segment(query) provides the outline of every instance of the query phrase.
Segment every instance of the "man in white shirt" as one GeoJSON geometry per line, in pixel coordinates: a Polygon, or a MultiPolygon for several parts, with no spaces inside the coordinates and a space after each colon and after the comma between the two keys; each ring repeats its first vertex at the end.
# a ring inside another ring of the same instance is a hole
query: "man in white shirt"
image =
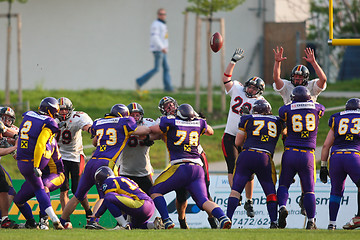
{"type": "Polygon", "coordinates": [[[166,20],[166,13],[165,9],[161,8],[157,10],[157,19],[152,23],[151,28],[150,35],[151,33],[150,40],[150,51],[152,51],[154,56],[154,67],[149,71],[140,77],[136,79],[136,90],[140,90],[140,89],[153,75],[159,71],[161,58],[162,60],[163,74],[163,78],[164,90],[168,92],[172,92],[173,88],[171,83],[171,79],[169,71],[169,66],[167,60],[167,55],[169,43],[168,42],[168,32],[165,20],[166,20]]]}

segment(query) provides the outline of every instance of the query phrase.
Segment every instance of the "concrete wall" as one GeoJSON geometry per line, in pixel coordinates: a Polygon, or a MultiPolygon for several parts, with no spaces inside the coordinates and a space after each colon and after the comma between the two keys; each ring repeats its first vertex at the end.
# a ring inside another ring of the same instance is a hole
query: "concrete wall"
{"type": "MultiPolygon", "coordinates": [[[[30,0],[27,4],[13,3],[12,13],[20,13],[22,18],[22,61],[23,87],[28,90],[38,86],[48,89],[74,89],[93,88],[134,89],[134,80],[153,66],[153,55],[148,51],[149,41],[149,26],[156,16],[156,10],[160,7],[167,9],[170,46],[169,57],[172,80],[175,87],[179,87],[181,83],[181,69],[184,23],[184,17],[182,13],[188,4],[186,0],[101,0],[30,0]]],[[[268,21],[272,22],[281,17],[276,17],[278,6],[275,0],[247,0],[244,4],[237,7],[234,11],[226,13],[222,12],[216,13],[213,17],[224,17],[226,26],[226,65],[236,47],[244,48],[247,56],[235,70],[234,78],[247,78],[253,75],[259,75],[262,52],[256,52],[255,44],[263,34],[263,22],[268,21]],[[260,4],[267,4],[262,8],[266,11],[257,16],[257,9],[260,4]],[[247,72],[249,76],[242,76],[247,72]]],[[[195,16],[190,13],[189,20],[186,72],[186,87],[193,87],[194,75],[193,68],[194,64],[195,16]]],[[[4,89],[5,69],[6,37],[7,20],[1,17],[0,22],[0,88],[4,89]]],[[[15,90],[17,86],[16,53],[16,22],[13,18],[11,69],[11,88],[15,90]]],[[[208,40],[205,36],[205,24],[203,24],[202,36],[203,50],[201,69],[201,85],[206,86],[207,79],[206,68],[206,49],[208,45],[208,40]]],[[[213,54],[213,73],[214,85],[219,85],[222,74],[220,70],[220,53],[213,54]]],[[[145,85],[144,89],[162,88],[162,80],[160,72],[145,85]]],[[[0,5],[0,13],[6,13],[8,5],[3,1],[0,5]]],[[[212,32],[220,31],[219,24],[214,22],[212,32]]]]}

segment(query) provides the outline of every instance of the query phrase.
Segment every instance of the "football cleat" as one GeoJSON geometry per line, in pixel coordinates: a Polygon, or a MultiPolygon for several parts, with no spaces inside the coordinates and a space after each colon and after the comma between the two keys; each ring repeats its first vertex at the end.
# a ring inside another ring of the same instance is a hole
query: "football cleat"
{"type": "Polygon", "coordinates": [[[305,193],[302,193],[300,199],[299,198],[299,203],[298,203],[301,210],[301,214],[305,216],[306,216],[306,211],[303,204],[304,194],[305,193]]]}
{"type": "Polygon", "coordinates": [[[49,230],[49,225],[48,216],[47,216],[40,218],[39,224],[39,228],[43,230],[49,230]]]}
{"type": "Polygon", "coordinates": [[[53,222],[53,226],[55,230],[64,230],[64,228],[60,221],[55,221],[57,222],[53,222]]]}
{"type": "Polygon", "coordinates": [[[218,220],[214,217],[210,217],[209,216],[208,221],[212,229],[217,229],[218,227],[218,220]]]}
{"type": "Polygon", "coordinates": [[[219,219],[220,229],[231,229],[232,223],[230,219],[226,216],[224,216],[219,219]]]}
{"type": "Polygon", "coordinates": [[[25,224],[25,228],[32,229],[39,229],[38,225],[34,219],[29,219],[31,220],[27,220],[25,224]]]}
{"type": "Polygon", "coordinates": [[[354,229],[360,227],[360,216],[356,216],[354,217],[349,221],[351,222],[346,223],[343,227],[343,229],[345,229],[349,230],[354,229]]]}
{"type": "Polygon", "coordinates": [[[101,225],[94,221],[91,221],[87,223],[85,227],[85,229],[96,230],[104,230],[105,228],[101,226],[101,225]]]}
{"type": "Polygon", "coordinates": [[[244,207],[244,208],[247,212],[247,216],[251,218],[253,218],[255,215],[253,207],[253,201],[251,200],[249,200],[245,202],[244,207]]]}
{"type": "Polygon", "coordinates": [[[330,224],[329,224],[327,229],[330,230],[336,230],[336,225],[330,224]]]}
{"type": "Polygon", "coordinates": [[[165,229],[165,227],[161,218],[160,217],[156,217],[153,222],[154,226],[154,229],[165,229]]]}
{"type": "Polygon", "coordinates": [[[270,229],[278,229],[279,228],[278,223],[274,222],[271,222],[270,225],[270,229]]]}
{"type": "Polygon", "coordinates": [[[73,227],[71,222],[70,221],[66,221],[64,225],[63,224],[64,228],[65,229],[72,229],[73,227]]]}
{"type": "Polygon", "coordinates": [[[315,223],[315,222],[308,221],[307,224],[306,229],[309,230],[313,230],[317,229],[317,227],[315,223]]]}
{"type": "Polygon", "coordinates": [[[164,220],[163,219],[164,228],[167,229],[171,229],[175,227],[175,225],[173,221],[169,218],[168,218],[164,220]]]}
{"type": "Polygon", "coordinates": [[[279,217],[278,222],[279,228],[285,228],[287,223],[286,224],[286,219],[288,215],[288,212],[286,208],[285,207],[281,207],[283,208],[280,208],[279,213],[279,217]]]}
{"type": "Polygon", "coordinates": [[[1,228],[16,229],[20,228],[19,227],[19,226],[15,221],[11,220],[8,218],[5,219],[5,220],[1,222],[1,228]]]}
{"type": "Polygon", "coordinates": [[[189,227],[186,221],[186,218],[182,219],[177,219],[179,220],[180,228],[183,229],[189,229],[189,227]]]}

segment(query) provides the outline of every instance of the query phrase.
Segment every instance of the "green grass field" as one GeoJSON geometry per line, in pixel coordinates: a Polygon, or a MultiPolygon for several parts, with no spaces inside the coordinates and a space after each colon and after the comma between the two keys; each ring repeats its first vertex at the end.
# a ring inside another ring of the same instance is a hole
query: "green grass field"
{"type": "MultiPolygon", "coordinates": [[[[145,117],[156,119],[160,114],[158,107],[159,100],[164,96],[169,95],[159,90],[154,90],[149,93],[139,94],[134,91],[97,89],[93,90],[89,89],[76,91],[68,90],[46,90],[39,88],[32,90],[24,90],[23,94],[24,102],[27,102],[31,110],[36,110],[40,102],[44,97],[51,96],[58,98],[64,96],[72,100],[76,110],[83,111],[89,114],[92,119],[101,117],[110,110],[111,106],[117,103],[121,103],[128,104],[134,101],[140,103],[143,107],[145,111],[145,117]]],[[[213,126],[226,123],[230,97],[227,96],[226,111],[222,113],[220,105],[221,100],[219,94],[214,94],[214,113],[210,114],[206,112],[207,106],[207,96],[204,92],[201,96],[201,106],[199,111],[203,112],[207,118],[208,123],[213,126]]],[[[223,161],[224,159],[221,147],[221,139],[225,128],[215,129],[215,136],[207,137],[202,137],[201,142],[207,154],[209,162],[223,161]]],[[[152,147],[150,152],[152,164],[155,169],[163,169],[166,161],[166,150],[163,142],[157,141],[152,147]]],[[[351,91],[360,91],[360,80],[352,81],[340,82],[336,84],[328,84],[328,89],[333,91],[337,89],[351,91]]],[[[6,156],[0,161],[14,179],[23,179],[17,169],[16,162],[10,156],[6,156]]],[[[184,91],[179,91],[170,95],[176,99],[180,103],[187,103],[195,105],[195,96],[188,88],[184,91]]],[[[321,146],[327,134],[328,130],[327,122],[330,115],[337,111],[332,112],[326,112],[324,117],[320,120],[317,144],[321,146]]],[[[283,105],[282,98],[273,91],[269,85],[266,92],[275,93],[266,95],[266,99],[271,103],[274,114],[277,114],[278,108],[283,105]]],[[[317,100],[327,108],[331,107],[340,106],[346,104],[347,98],[326,98],[321,96],[317,100]]],[[[16,125],[20,125],[22,112],[27,110],[19,111],[17,106],[14,104],[17,115],[16,125]]],[[[91,141],[88,133],[83,133],[83,139],[84,145],[91,145],[91,141]]],[[[11,102],[16,103],[17,99],[17,92],[11,92],[11,102]]],[[[85,149],[85,154],[89,157],[94,148],[85,149]]],[[[279,141],[276,149],[279,151],[283,148],[282,141],[279,141]]],[[[0,103],[4,98],[4,93],[0,91],[0,103]]]]}
{"type": "Polygon", "coordinates": [[[121,231],[110,231],[77,229],[61,231],[52,230],[46,231],[19,229],[21,230],[12,230],[0,229],[0,239],[9,239],[13,240],[22,239],[49,239],[53,240],[62,239],[70,240],[107,239],[147,239],[151,240],[174,239],[180,240],[197,239],[215,240],[226,239],[240,239],[263,240],[273,239],[280,240],[290,239],[293,240],[304,240],[305,238],[317,240],[323,239],[330,240],[337,240],[342,239],[347,240],[359,238],[359,231],[355,230],[351,231],[341,230],[332,231],[324,230],[315,230],[311,231],[300,229],[281,229],[277,230],[269,229],[235,229],[227,230],[197,229],[183,230],[179,229],[163,230],[143,230],[121,231]]]}

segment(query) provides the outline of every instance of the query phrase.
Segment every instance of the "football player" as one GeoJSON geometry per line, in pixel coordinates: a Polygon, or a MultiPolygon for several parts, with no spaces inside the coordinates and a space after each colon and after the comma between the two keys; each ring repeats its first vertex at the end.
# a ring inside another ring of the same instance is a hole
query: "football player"
{"type": "MultiPolygon", "coordinates": [[[[150,162],[150,146],[154,144],[154,140],[150,140],[150,135],[146,135],[145,139],[140,139],[132,134],[129,139],[129,140],[116,163],[119,168],[119,175],[129,178],[136,182],[143,191],[149,195],[151,195],[149,191],[153,184],[152,176],[153,172],[153,169],[150,162]]],[[[144,118],[144,111],[142,107],[139,103],[133,102],[127,106],[129,110],[130,114],[136,121],[138,126],[145,126],[149,127],[155,125],[155,121],[150,118],[144,118]]]]}
{"type": "Polygon", "coordinates": [[[154,222],[147,222],[153,215],[155,208],[153,200],[137,185],[137,183],[128,178],[122,176],[116,177],[110,168],[106,166],[98,168],[95,174],[95,181],[101,188],[104,194],[105,194],[103,203],[94,216],[98,218],[108,209],[121,227],[120,229],[124,229],[129,230],[134,228],[147,229],[159,229],[164,228],[160,218],[156,218],[154,222]],[[131,223],[128,223],[125,219],[124,214],[131,218],[131,223]]]}
{"type": "MultiPolygon", "coordinates": [[[[62,157],[65,171],[65,181],[60,190],[60,202],[63,210],[69,199],[68,193],[69,189],[69,179],[71,174],[71,187],[72,193],[76,192],[79,180],[85,165],[85,155],[83,151],[82,136],[82,131],[88,132],[93,122],[91,118],[86,113],[79,111],[75,111],[71,100],[65,97],[60,97],[58,101],[60,108],[58,119],[59,123],[59,131],[57,135],[57,139],[62,157]]],[[[85,210],[88,219],[92,214],[87,197],[81,202],[81,203],[85,210]]]]}
{"type": "MultiPolygon", "coordinates": [[[[1,228],[17,228],[20,226],[14,222],[16,221],[9,219],[8,214],[8,210],[11,204],[16,193],[12,184],[12,181],[7,171],[0,164],[0,206],[1,218],[0,220],[1,224],[1,228]]],[[[7,142],[6,138],[3,138],[3,134],[8,130],[4,123],[0,120],[0,137],[6,144],[1,146],[0,151],[0,156],[4,156],[16,152],[17,145],[12,146],[7,142]]]]}
{"type": "MultiPolygon", "coordinates": [[[[252,113],[252,106],[255,101],[261,99],[265,99],[262,95],[265,90],[265,83],[260,77],[252,77],[245,82],[244,86],[238,81],[233,81],[231,77],[236,63],[244,57],[244,51],[241,49],[236,49],[229,64],[224,73],[222,80],[225,87],[225,93],[231,97],[229,111],[226,126],[222,140],[222,148],[228,171],[228,180],[231,188],[233,181],[233,173],[236,159],[240,151],[235,145],[235,140],[238,130],[238,125],[241,115],[252,113]]],[[[253,176],[245,186],[246,198],[244,207],[249,217],[254,217],[253,203],[252,198],[254,182],[253,176]]]]}
{"type": "MultiPolygon", "coordinates": [[[[70,220],[70,216],[75,209],[78,203],[84,200],[89,190],[95,183],[94,175],[97,169],[102,166],[108,166],[113,169],[116,161],[128,141],[131,134],[142,135],[146,135],[150,133],[150,129],[145,126],[137,126],[135,119],[129,116],[129,111],[125,104],[116,104],[111,108],[110,113],[106,114],[104,118],[97,119],[91,127],[90,131],[93,137],[94,135],[93,143],[96,149],[91,158],[86,165],[83,173],[80,179],[77,190],[74,195],[67,204],[64,209],[60,219],[66,228],[72,228],[70,220]]],[[[90,229],[104,229],[97,223],[97,219],[91,218],[85,228],[90,229]]],[[[98,192],[101,200],[94,207],[95,211],[102,204],[103,194],[97,185],[98,192]]]]}
{"type": "Polygon", "coordinates": [[[150,127],[152,132],[165,135],[166,143],[170,156],[170,166],[160,174],[151,190],[151,196],[160,214],[166,229],[174,228],[175,225],[169,217],[166,202],[163,195],[171,191],[184,188],[188,191],[200,209],[204,210],[218,219],[220,223],[220,228],[226,229],[231,228],[231,222],[218,205],[208,199],[207,194],[203,165],[198,148],[201,135],[213,135],[214,131],[206,122],[204,119],[197,118],[194,109],[188,104],[181,104],[176,111],[176,117],[172,116],[164,117],[160,118],[160,124],[150,127]]]}
{"type": "MultiPolygon", "coordinates": [[[[307,48],[304,50],[306,57],[302,57],[312,65],[316,73],[319,78],[317,79],[309,80],[310,73],[307,67],[303,65],[296,65],[292,70],[290,77],[290,81],[280,78],[281,70],[281,62],[287,59],[287,58],[283,56],[284,49],[281,47],[277,47],[275,51],[273,48],[274,56],[273,80],[274,80],[273,86],[274,90],[280,94],[283,98],[284,104],[288,104],[292,101],[290,96],[294,88],[299,85],[304,86],[309,89],[311,98],[311,100],[315,103],[320,93],[326,89],[326,83],[327,79],[325,74],[315,59],[314,50],[310,48],[307,48]]],[[[300,199],[299,204],[301,209],[301,213],[306,216],[306,212],[303,205],[303,200],[304,194],[303,191],[300,199]]],[[[287,135],[283,135],[283,139],[284,141],[287,135]]]]}
{"type": "Polygon", "coordinates": [[[250,179],[252,174],[256,174],[266,196],[267,208],[271,222],[270,228],[278,228],[277,221],[277,199],[275,187],[276,179],[276,173],[274,163],[272,158],[278,139],[283,127],[283,121],[278,117],[272,115],[270,104],[265,100],[256,100],[253,105],[253,115],[243,115],[239,124],[239,131],[236,136],[235,143],[238,146],[242,146],[242,151],[239,155],[236,164],[233,181],[232,189],[228,199],[227,210],[227,216],[231,219],[239,202],[241,194],[246,184],[250,179]]]}
{"type": "MultiPolygon", "coordinates": [[[[183,229],[189,229],[189,228],[186,222],[186,217],[187,199],[189,196],[188,192],[184,188],[176,190],[176,207],[178,214],[180,226],[183,229]]],[[[176,116],[176,111],[179,105],[175,99],[169,96],[165,96],[160,100],[158,108],[163,116],[176,116]]],[[[203,167],[205,175],[205,180],[207,189],[208,197],[211,201],[212,200],[209,189],[210,184],[210,180],[208,164],[206,154],[204,150],[200,144],[198,148],[200,154],[200,158],[203,163],[203,167]]],[[[208,216],[208,221],[212,229],[218,228],[218,224],[216,219],[211,215],[208,216]]],[[[161,119],[159,117],[156,122],[159,124],[161,119]]],[[[195,113],[198,115],[200,114],[195,113]]]]}
{"type": "Polygon", "coordinates": [[[326,89],[326,84],[327,78],[321,67],[320,67],[315,58],[314,50],[310,48],[307,48],[304,50],[306,57],[303,57],[306,61],[310,63],[314,69],[318,77],[317,79],[309,80],[310,73],[307,67],[303,65],[296,65],[293,69],[291,73],[290,81],[280,78],[281,70],[281,62],[288,58],[282,56],[284,51],[283,47],[276,47],[276,50],[273,48],[274,56],[273,79],[274,81],[273,87],[275,91],[279,93],[282,97],[285,105],[291,102],[290,96],[293,89],[297,86],[305,86],[309,90],[312,102],[316,102],[317,98],[320,93],[326,89]]]}
{"type": "Polygon", "coordinates": [[[279,117],[286,123],[287,131],[287,137],[284,143],[284,152],[282,156],[281,167],[281,171],[279,179],[279,185],[277,193],[279,208],[279,228],[285,228],[286,224],[286,219],[288,212],[286,208],[286,204],[288,199],[288,190],[296,173],[298,173],[304,194],[304,207],[306,211],[308,220],[306,229],[316,229],[315,218],[315,214],[316,206],[314,190],[315,178],[314,180],[315,168],[315,158],[314,151],[316,147],[316,142],[319,120],[323,115],[325,109],[323,105],[312,102],[309,90],[303,86],[298,86],[294,88],[291,96],[292,100],[291,104],[282,106],[279,110],[279,117]]]}
{"type": "Polygon", "coordinates": [[[359,127],[360,121],[360,99],[356,98],[353,98],[348,100],[345,107],[345,111],[333,114],[329,120],[329,125],[330,129],[323,145],[321,156],[321,163],[320,178],[323,183],[327,183],[327,176],[330,172],[331,182],[331,187],[329,207],[329,217],[330,221],[328,227],[329,230],[335,230],[337,216],[340,206],[341,199],[343,195],[346,176],[348,175],[358,188],[358,198],[357,196],[358,211],[356,215],[347,223],[342,227],[345,229],[354,229],[360,227],[360,143],[360,131],[359,127]],[[328,159],[330,148],[331,146],[331,154],[328,165],[328,159]],[[327,168],[329,164],[329,173],[327,168]]]}
{"type": "MultiPolygon", "coordinates": [[[[64,168],[58,146],[57,142],[54,135],[50,137],[50,138],[46,144],[45,154],[42,156],[39,167],[42,173],[41,177],[44,187],[44,189],[50,200],[50,193],[60,188],[60,187],[64,182],[65,178],[64,173],[64,168]]],[[[21,188],[14,198],[14,202],[17,206],[25,218],[26,222],[25,227],[28,228],[37,228],[32,212],[30,205],[26,202],[35,196],[34,192],[32,190],[31,184],[29,181],[25,181],[21,188]]],[[[40,218],[39,225],[40,229],[47,230],[49,229],[48,216],[44,209],[40,208],[40,212],[39,217],[40,218]]]]}
{"type": "MultiPolygon", "coordinates": [[[[55,229],[59,230],[64,229],[53,209],[51,205],[50,199],[45,190],[43,182],[41,178],[42,174],[40,167],[41,160],[43,155],[46,154],[46,145],[49,140],[58,130],[58,125],[55,120],[59,111],[59,105],[56,99],[52,97],[46,97],[40,103],[38,112],[32,111],[25,112],[23,115],[23,120],[19,129],[19,138],[17,146],[17,162],[20,173],[24,176],[26,184],[30,184],[35,195],[39,203],[41,211],[45,211],[52,221],[55,229]]],[[[30,228],[37,228],[37,225],[35,221],[27,222],[26,226],[30,228]]],[[[19,207],[19,209],[22,213],[28,210],[25,205],[19,207]]]]}

